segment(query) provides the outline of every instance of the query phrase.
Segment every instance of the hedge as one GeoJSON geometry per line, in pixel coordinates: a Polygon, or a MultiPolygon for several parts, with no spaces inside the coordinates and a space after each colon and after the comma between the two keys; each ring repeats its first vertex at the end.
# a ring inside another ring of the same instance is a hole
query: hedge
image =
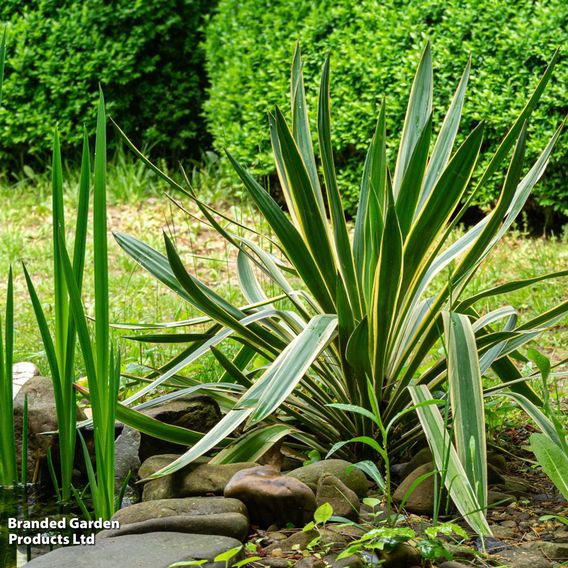
{"type": "MultiPolygon", "coordinates": [[[[483,155],[495,148],[520,110],[557,47],[565,44],[568,16],[565,0],[530,2],[523,0],[355,0],[221,0],[206,32],[206,65],[210,81],[209,98],[205,105],[208,128],[219,151],[226,148],[261,175],[273,174],[266,114],[276,104],[288,111],[288,74],[295,42],[301,40],[311,115],[315,116],[319,75],[326,53],[332,53],[332,107],[334,144],[338,163],[343,167],[341,183],[346,206],[353,213],[364,153],[371,136],[379,104],[384,96],[387,106],[389,135],[396,138],[400,133],[411,82],[422,48],[428,38],[432,41],[435,69],[435,129],[438,126],[471,53],[473,67],[461,132],[467,132],[480,120],[487,121],[483,155]]],[[[530,123],[527,162],[535,159],[568,110],[565,89],[568,82],[567,54],[562,54],[553,79],[530,123]]],[[[568,138],[563,135],[544,179],[534,193],[538,205],[564,214],[568,214],[568,138]]],[[[496,179],[493,187],[486,193],[476,196],[475,203],[487,206],[496,198],[502,179],[496,179]]]]}
{"type": "Polygon", "coordinates": [[[3,107],[0,111],[0,157],[22,165],[47,155],[56,122],[65,142],[79,147],[83,122],[93,125],[99,84],[103,87],[110,115],[140,145],[153,147],[153,154],[177,155],[196,154],[204,135],[202,100],[205,86],[204,55],[201,46],[204,14],[213,6],[211,0],[112,0],[42,0],[26,1],[4,0],[0,5],[0,22],[6,23],[8,38],[8,55],[4,88],[3,107]]]}

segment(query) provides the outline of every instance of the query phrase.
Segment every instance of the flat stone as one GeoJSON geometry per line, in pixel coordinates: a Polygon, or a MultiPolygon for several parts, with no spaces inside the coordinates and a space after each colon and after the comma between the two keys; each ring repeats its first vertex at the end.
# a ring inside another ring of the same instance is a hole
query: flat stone
{"type": "Polygon", "coordinates": [[[274,525],[281,526],[291,523],[297,526],[302,526],[311,520],[316,507],[315,495],[307,485],[295,478],[283,475],[273,466],[258,466],[252,468],[241,470],[234,475],[226,486],[224,492],[225,497],[235,498],[243,502],[248,510],[253,524],[257,524],[264,528],[274,525]]]}
{"type": "Polygon", "coordinates": [[[289,472],[285,475],[298,479],[307,485],[316,493],[320,477],[325,473],[333,475],[339,479],[360,497],[366,496],[369,488],[369,483],[364,473],[348,461],[337,459],[332,459],[316,462],[289,472]]]}
{"type": "Polygon", "coordinates": [[[530,544],[528,548],[531,550],[537,550],[543,554],[547,558],[552,560],[563,561],[568,560],[568,544],[566,543],[539,541],[530,544]]]}
{"type": "MultiPolygon", "coordinates": [[[[142,568],[168,568],[172,563],[191,560],[209,560],[203,566],[207,568],[225,568],[226,562],[213,562],[214,558],[220,554],[241,545],[238,540],[224,536],[191,534],[171,532],[154,532],[141,535],[127,535],[114,538],[103,538],[93,546],[75,546],[59,548],[24,565],[30,568],[113,568],[120,566],[142,568]]],[[[236,562],[244,556],[239,552],[234,558],[236,562]]]]}
{"type": "Polygon", "coordinates": [[[498,555],[500,561],[515,568],[552,568],[552,563],[547,559],[543,555],[540,551],[535,551],[511,547],[499,552],[498,555]]]}
{"type": "Polygon", "coordinates": [[[247,536],[249,528],[248,513],[243,503],[234,499],[227,499],[220,497],[199,497],[193,498],[168,499],[144,502],[122,509],[115,514],[112,519],[120,523],[120,529],[106,530],[99,533],[96,538],[113,538],[126,534],[139,534],[151,532],[161,532],[165,531],[221,535],[243,540],[247,536]]]}
{"type": "MultiPolygon", "coordinates": [[[[202,496],[209,494],[222,495],[226,485],[236,472],[258,465],[253,462],[249,462],[229,464],[208,464],[205,459],[197,460],[173,474],[148,481],[144,485],[142,500],[147,501],[183,497],[202,496]]],[[[174,461],[180,456],[176,454],[155,455],[145,460],[139,470],[139,477],[143,479],[148,477],[174,461]]]]}
{"type": "Polygon", "coordinates": [[[446,561],[439,565],[439,568],[468,568],[467,566],[459,562],[453,561],[446,561]]]}

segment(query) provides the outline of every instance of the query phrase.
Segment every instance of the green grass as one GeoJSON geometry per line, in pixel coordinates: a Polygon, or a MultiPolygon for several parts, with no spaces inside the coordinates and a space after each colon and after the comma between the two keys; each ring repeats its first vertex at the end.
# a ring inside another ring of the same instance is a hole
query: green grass
{"type": "MultiPolygon", "coordinates": [[[[109,230],[125,232],[141,239],[160,250],[164,250],[162,232],[166,232],[173,237],[189,270],[209,284],[216,284],[218,292],[233,301],[240,299],[235,280],[235,254],[216,233],[180,211],[163,194],[164,188],[149,172],[121,154],[109,166],[109,230]]],[[[21,261],[25,262],[36,285],[40,299],[46,303],[52,296],[51,191],[48,175],[31,177],[15,185],[0,187],[0,277],[7,274],[10,262],[15,268],[14,291],[16,336],[14,361],[30,360],[37,364],[43,373],[49,372],[21,269],[21,261]]],[[[200,315],[132,261],[111,238],[109,244],[110,313],[112,323],[153,323],[186,319],[200,315]]],[[[470,285],[474,291],[515,278],[525,278],[565,268],[568,264],[568,241],[560,238],[528,238],[515,231],[498,246],[482,272],[470,285]]],[[[519,310],[521,322],[547,309],[568,296],[568,280],[538,285],[510,294],[506,301],[519,310]]],[[[135,372],[139,365],[156,366],[168,360],[180,348],[175,346],[143,344],[124,340],[121,344],[123,365],[135,372]]],[[[566,322],[540,338],[537,346],[555,362],[568,356],[566,336],[567,326],[566,322]]],[[[196,169],[190,174],[204,200],[218,200],[222,192],[212,167],[196,169]]],[[[85,307],[93,315],[93,272],[92,235],[89,234],[86,256],[85,289],[85,307]]],[[[65,175],[66,187],[65,210],[69,219],[74,219],[77,202],[78,173],[69,170],[65,175]]],[[[221,207],[223,211],[246,223],[258,224],[260,217],[249,205],[224,203],[221,207]]],[[[201,374],[205,380],[217,375],[215,369],[205,361],[191,371],[201,374]]],[[[44,304],[47,318],[53,318],[52,306],[44,304]]],[[[483,307],[490,309],[502,304],[497,299],[483,307]]],[[[184,200],[184,205],[196,214],[196,209],[184,200]]]]}

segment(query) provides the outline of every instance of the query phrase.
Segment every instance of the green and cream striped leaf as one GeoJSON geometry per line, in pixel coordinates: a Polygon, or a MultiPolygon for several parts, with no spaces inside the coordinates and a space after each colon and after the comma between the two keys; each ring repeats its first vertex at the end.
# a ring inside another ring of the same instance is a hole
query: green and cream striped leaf
{"type": "Polygon", "coordinates": [[[467,474],[470,484],[474,489],[480,504],[485,510],[487,506],[487,465],[485,423],[483,397],[483,386],[474,331],[468,316],[451,312],[443,312],[445,334],[448,362],[448,380],[457,454],[467,474]]]}
{"type": "Polygon", "coordinates": [[[446,487],[455,505],[466,521],[477,534],[488,536],[492,534],[484,514],[482,505],[479,501],[476,493],[471,485],[456,451],[451,443],[450,437],[445,427],[442,416],[438,408],[431,404],[425,404],[433,399],[427,387],[423,386],[409,387],[413,403],[417,406],[417,413],[438,469],[445,472],[444,478],[446,487]]]}

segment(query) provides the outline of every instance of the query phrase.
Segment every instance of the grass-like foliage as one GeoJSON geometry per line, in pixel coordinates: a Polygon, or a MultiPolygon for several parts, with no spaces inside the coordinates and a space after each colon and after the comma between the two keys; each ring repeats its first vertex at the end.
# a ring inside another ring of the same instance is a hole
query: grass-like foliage
{"type": "MultiPolygon", "coordinates": [[[[475,463],[467,457],[484,446],[481,377],[491,371],[515,392],[538,405],[540,401],[515,364],[521,347],[567,314],[567,300],[529,321],[519,323],[516,309],[506,306],[481,315],[475,307],[481,300],[566,275],[567,271],[509,282],[469,295],[467,285],[517,217],[544,170],[561,130],[557,130],[536,161],[525,169],[524,156],[530,116],[551,77],[556,55],[485,169],[472,178],[483,143],[483,123],[476,126],[459,147],[455,146],[470,70],[467,66],[436,137],[432,125],[433,81],[430,45],[424,50],[413,82],[395,165],[388,163],[384,103],[366,158],[353,234],[344,217],[332,152],[329,59],[323,67],[317,117],[319,164],[316,160],[309,124],[299,48],[294,55],[291,80],[291,126],[277,107],[269,117],[270,135],[275,162],[289,214],[285,213],[237,160],[228,155],[241,179],[275,235],[272,252],[265,251],[251,233],[202,202],[189,183],[183,188],[147,160],[133,145],[129,145],[157,174],[200,206],[207,223],[238,249],[238,275],[247,306],[233,305],[187,271],[172,241],[165,236],[166,256],[130,236],[116,234],[119,244],[145,268],[205,315],[186,324],[190,331],[173,339],[187,343],[184,351],[125,402],[128,406],[163,384],[185,384],[180,371],[211,350],[226,373],[215,385],[199,385],[197,379],[184,379],[191,392],[204,388],[222,398],[227,411],[223,419],[181,457],[155,475],[169,474],[206,453],[220,449],[213,462],[254,460],[285,435],[325,452],[338,441],[362,436],[377,438],[377,425],[369,413],[347,413],[335,404],[348,403],[379,415],[384,425],[405,411],[404,419],[391,433],[391,451],[397,451],[423,435],[415,414],[406,412],[412,404],[409,386],[418,394],[441,389],[449,381],[455,422],[463,424],[456,432],[455,461],[469,479],[473,496],[483,505],[486,484],[483,461],[475,463]],[[474,194],[495,180],[510,155],[498,202],[492,212],[456,240],[452,234],[474,194]],[[267,277],[280,294],[268,297],[257,275],[267,277]],[[445,325],[447,355],[431,356],[440,345],[445,325]],[[219,347],[228,343],[240,346],[235,357],[219,347]],[[191,333],[192,326],[206,323],[205,333],[191,333]],[[434,280],[445,279],[441,290],[434,280]]],[[[368,456],[368,445],[346,444],[337,452],[356,460],[368,456]]],[[[137,412],[121,410],[129,421],[137,412]]],[[[151,341],[167,341],[172,338],[152,336],[151,341]]]]}

